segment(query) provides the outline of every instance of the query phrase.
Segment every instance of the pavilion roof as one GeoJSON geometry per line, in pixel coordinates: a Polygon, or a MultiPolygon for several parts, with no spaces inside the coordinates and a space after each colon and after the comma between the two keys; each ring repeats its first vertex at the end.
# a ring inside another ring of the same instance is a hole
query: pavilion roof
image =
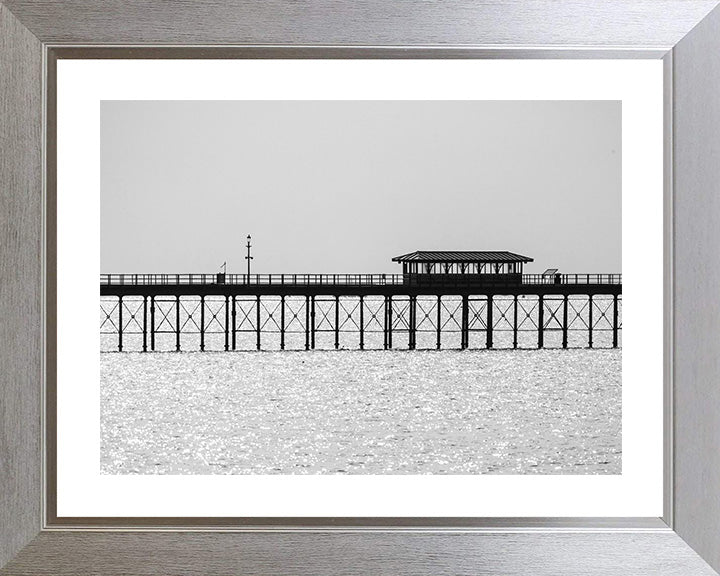
{"type": "Polygon", "coordinates": [[[478,262],[483,263],[522,263],[533,262],[532,258],[507,251],[417,251],[410,253],[394,257],[391,261],[398,262],[444,263],[474,263],[478,262]]]}

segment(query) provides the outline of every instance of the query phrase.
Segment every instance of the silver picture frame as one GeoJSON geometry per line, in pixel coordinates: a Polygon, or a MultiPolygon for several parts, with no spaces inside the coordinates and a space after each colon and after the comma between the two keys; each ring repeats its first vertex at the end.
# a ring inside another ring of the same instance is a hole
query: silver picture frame
{"type": "Polygon", "coordinates": [[[109,0],[0,0],[0,431],[0,574],[252,574],[406,573],[711,575],[720,568],[720,391],[720,342],[715,333],[720,323],[720,257],[720,71],[720,10],[717,0],[631,0],[605,3],[504,0],[463,1],[452,4],[414,0],[286,3],[278,0],[262,3],[210,0],[200,3],[132,0],[120,3],[109,0]],[[59,58],[662,58],[665,72],[665,297],[664,314],[665,336],[665,498],[662,518],[403,518],[230,518],[116,519],[58,518],[55,507],[54,312],[55,64],[59,58]]]}

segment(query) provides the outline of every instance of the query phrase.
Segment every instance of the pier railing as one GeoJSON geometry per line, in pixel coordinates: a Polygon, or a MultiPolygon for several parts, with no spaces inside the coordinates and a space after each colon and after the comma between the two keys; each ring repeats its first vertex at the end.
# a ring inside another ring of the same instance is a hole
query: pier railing
{"type": "MultiPolygon", "coordinates": [[[[186,273],[188,274],[104,274],[100,276],[100,285],[212,285],[216,284],[253,285],[334,286],[340,285],[369,286],[403,285],[408,283],[407,275],[397,274],[221,274],[186,273]]],[[[520,285],[566,284],[622,284],[622,274],[557,274],[553,275],[533,274],[522,274],[520,285]]],[[[446,279],[443,274],[433,275],[432,286],[467,286],[468,282],[472,282],[472,276],[466,279],[459,275],[449,275],[446,279]]],[[[517,279],[506,284],[518,285],[517,279]]],[[[492,284],[505,283],[492,280],[492,284]]]]}

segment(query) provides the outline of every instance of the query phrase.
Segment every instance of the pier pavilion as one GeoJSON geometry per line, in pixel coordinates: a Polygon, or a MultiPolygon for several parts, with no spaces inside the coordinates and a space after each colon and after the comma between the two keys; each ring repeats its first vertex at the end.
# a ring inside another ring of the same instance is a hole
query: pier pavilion
{"type": "Polygon", "coordinates": [[[470,286],[495,285],[517,285],[522,283],[523,266],[534,259],[507,251],[417,251],[396,257],[391,260],[402,264],[404,284],[421,286],[446,285],[450,283],[470,286]]]}

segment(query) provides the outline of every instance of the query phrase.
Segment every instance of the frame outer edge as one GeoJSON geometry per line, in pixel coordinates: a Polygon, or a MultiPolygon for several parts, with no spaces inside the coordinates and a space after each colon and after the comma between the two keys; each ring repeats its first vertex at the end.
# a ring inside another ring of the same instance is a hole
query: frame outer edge
{"type": "Polygon", "coordinates": [[[40,247],[42,199],[42,45],[15,17],[4,5],[0,4],[0,138],[3,147],[0,153],[0,567],[4,564],[41,530],[41,386],[42,338],[41,315],[41,251],[40,247]]]}
{"type": "MultiPolygon", "coordinates": [[[[20,80],[0,84],[0,100],[5,106],[0,109],[0,137],[14,146],[4,146],[0,161],[0,268],[0,313],[4,314],[0,327],[0,361],[1,423],[11,422],[10,432],[19,420],[5,401],[13,396],[8,391],[20,390],[21,396],[17,404],[30,419],[22,422],[24,429],[18,428],[18,435],[0,436],[0,458],[11,462],[11,466],[0,469],[0,567],[40,529],[39,435],[39,390],[32,390],[33,383],[38,382],[40,361],[35,362],[42,338],[38,336],[40,308],[39,285],[40,267],[33,255],[39,252],[39,194],[41,166],[40,105],[42,59],[40,42],[0,3],[0,77],[20,80]],[[27,442],[28,451],[16,450],[20,442],[27,442]],[[18,472],[27,474],[17,484],[18,472]],[[22,336],[28,336],[27,342],[18,342],[22,336]],[[20,308],[15,309],[19,297],[20,308]]],[[[709,486],[706,478],[686,478],[683,457],[674,454],[678,465],[673,476],[681,485],[673,498],[673,508],[677,508],[677,532],[717,567],[716,553],[719,515],[712,516],[703,506],[705,498],[710,497],[713,507],[720,489],[720,480],[709,486]],[[688,479],[700,484],[700,490],[694,495],[684,483],[688,479]],[[693,511],[689,506],[690,495],[701,501],[693,511]]],[[[719,21],[717,9],[673,50],[677,58],[672,68],[681,71],[682,80],[676,80],[677,84],[688,81],[688,102],[673,103],[673,112],[687,113],[689,104],[697,105],[701,120],[691,112],[678,140],[691,141],[689,126],[692,122],[704,137],[718,137],[702,129],[703,111],[712,104],[707,112],[715,120],[719,104],[716,99],[698,106],[688,78],[704,76],[703,70],[710,65],[717,72],[719,21]],[[680,62],[689,69],[687,75],[680,68],[680,62]]],[[[677,367],[680,394],[675,402],[682,416],[678,421],[679,436],[689,431],[685,401],[687,360],[677,367]]],[[[717,448],[717,414],[710,414],[714,420],[703,420],[712,450],[717,448]]],[[[718,74],[696,81],[705,87],[704,96],[720,93],[718,74]]],[[[679,241],[679,254],[702,233],[715,233],[704,228],[679,241]]],[[[678,285],[683,298],[678,310],[685,306],[691,289],[700,290],[702,286],[689,287],[688,280],[678,285]]],[[[716,190],[718,179],[707,176],[701,183],[702,194],[716,190]]],[[[695,473],[717,474],[715,461],[704,467],[696,467],[695,473]]],[[[702,151],[696,143],[692,149],[707,161],[717,148],[702,151]]],[[[694,176],[690,172],[671,177],[682,185],[694,176]]],[[[716,356],[701,355],[697,350],[693,356],[699,363],[712,361],[716,356]]],[[[685,339],[693,327],[686,322],[676,332],[685,339]]],[[[684,161],[692,162],[692,156],[677,143],[684,161]]],[[[697,258],[682,265],[684,270],[701,263],[697,258]]],[[[703,167],[717,175],[717,167],[703,163],[703,167]]],[[[698,202],[694,214],[702,213],[702,203],[698,202]]],[[[699,383],[709,387],[716,379],[699,383]]],[[[707,444],[708,438],[700,434],[698,439],[707,444]]],[[[695,431],[701,430],[703,423],[695,423],[695,431]]],[[[713,246],[696,244],[696,250],[713,246]]],[[[710,403],[705,412],[718,406],[710,403]]],[[[689,211],[693,208],[684,205],[680,209],[689,211]]],[[[705,121],[706,127],[719,124],[705,121]]],[[[702,342],[702,348],[715,343],[702,342]]],[[[712,295],[706,285],[704,294],[712,295]]],[[[685,446],[679,438],[677,446],[685,446]]]]}
{"type": "Polygon", "coordinates": [[[615,0],[607,2],[592,0],[457,0],[451,3],[419,0],[362,0],[307,0],[303,2],[236,0],[174,1],[148,0],[3,0],[20,21],[45,43],[154,44],[313,44],[410,46],[419,44],[476,45],[630,46],[672,47],[717,4],[716,0],[615,0]]]}
{"type": "Polygon", "coordinates": [[[581,576],[717,576],[713,570],[675,534],[669,531],[651,534],[625,533],[548,533],[522,534],[352,533],[297,534],[278,532],[267,534],[148,532],[62,532],[42,533],[22,551],[0,576],[86,576],[102,574],[125,575],[173,574],[179,576],[246,574],[300,576],[391,574],[398,576],[477,574],[489,576],[555,576],[562,574],[581,576]]]}
{"type": "Polygon", "coordinates": [[[720,569],[720,391],[720,250],[720,8],[716,8],[673,49],[674,100],[673,111],[674,120],[675,242],[675,366],[674,429],[675,437],[674,504],[676,532],[716,570],[720,569]]]}

